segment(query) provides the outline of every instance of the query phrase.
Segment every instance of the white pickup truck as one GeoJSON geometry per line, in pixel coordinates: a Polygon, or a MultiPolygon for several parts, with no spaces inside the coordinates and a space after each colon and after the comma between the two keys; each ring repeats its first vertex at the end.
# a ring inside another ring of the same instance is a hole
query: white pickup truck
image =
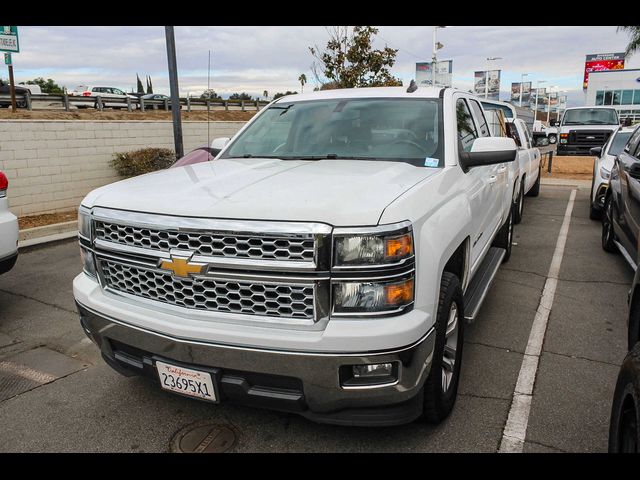
{"type": "Polygon", "coordinates": [[[13,215],[9,209],[7,194],[9,183],[5,174],[0,170],[0,274],[5,273],[12,269],[16,262],[18,255],[18,242],[19,234],[18,221],[15,215],[13,215]]]}
{"type": "Polygon", "coordinates": [[[94,190],[82,202],[79,212],[79,236],[84,268],[72,284],[84,332],[98,345],[106,362],[124,375],[148,375],[165,390],[215,403],[228,401],[298,413],[317,422],[347,425],[390,425],[407,423],[421,417],[434,423],[446,418],[455,404],[462,355],[464,325],[475,318],[501,263],[510,257],[513,231],[512,197],[507,172],[518,151],[512,138],[491,137],[482,107],[473,95],[450,88],[405,89],[404,87],[333,90],[281,97],[262,110],[232,138],[213,141],[221,149],[214,160],[143,175],[94,190]]]}
{"type": "Polygon", "coordinates": [[[517,160],[513,165],[513,169],[515,189],[514,191],[519,192],[515,195],[514,216],[514,223],[518,224],[522,219],[524,208],[524,195],[535,197],[539,195],[541,176],[541,170],[540,165],[541,155],[539,149],[533,146],[533,140],[526,123],[522,119],[516,118],[506,120],[507,134],[514,139],[518,147],[517,160]]]}

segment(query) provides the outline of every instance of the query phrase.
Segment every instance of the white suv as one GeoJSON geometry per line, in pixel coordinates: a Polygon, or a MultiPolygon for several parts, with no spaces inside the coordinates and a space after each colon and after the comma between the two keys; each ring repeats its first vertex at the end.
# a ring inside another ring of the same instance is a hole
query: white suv
{"type": "Polygon", "coordinates": [[[8,180],[5,174],[0,171],[0,275],[12,269],[18,257],[17,245],[18,241],[18,222],[16,216],[9,211],[7,195],[8,185],[8,180]]]}
{"type": "MultiPolygon", "coordinates": [[[[104,107],[111,107],[116,109],[125,108],[127,107],[127,97],[137,101],[137,97],[128,94],[119,88],[103,86],[94,86],[78,85],[73,91],[69,93],[70,96],[75,97],[81,96],[84,97],[100,97],[104,107]]],[[[70,103],[78,108],[87,108],[91,106],[91,104],[86,102],[74,102],[72,99],[70,103]]],[[[97,99],[93,106],[97,108],[97,99]]]]}

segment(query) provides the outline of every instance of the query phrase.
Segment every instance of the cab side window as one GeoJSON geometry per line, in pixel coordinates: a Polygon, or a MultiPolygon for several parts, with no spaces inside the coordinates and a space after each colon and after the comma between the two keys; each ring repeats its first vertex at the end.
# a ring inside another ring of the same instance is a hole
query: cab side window
{"type": "Polygon", "coordinates": [[[470,151],[474,141],[479,137],[475,126],[471,112],[465,100],[461,98],[456,101],[456,112],[458,135],[460,145],[463,151],[468,152],[470,151]]]}

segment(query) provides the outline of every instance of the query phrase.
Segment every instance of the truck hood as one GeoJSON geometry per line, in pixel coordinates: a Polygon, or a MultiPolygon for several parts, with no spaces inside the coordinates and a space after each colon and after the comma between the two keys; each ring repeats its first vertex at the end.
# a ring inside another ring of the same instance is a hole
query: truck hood
{"type": "Polygon", "coordinates": [[[612,131],[618,129],[619,125],[596,124],[592,125],[564,125],[560,127],[561,133],[567,133],[571,130],[581,131],[582,130],[607,130],[612,131]]]}
{"type": "Polygon", "coordinates": [[[345,226],[376,225],[385,207],[412,186],[438,173],[442,169],[417,167],[404,162],[335,160],[305,161],[251,158],[247,159],[224,159],[160,171],[121,181],[94,190],[81,203],[89,208],[94,206],[152,213],[199,217],[268,220],[313,221],[345,226]]]}

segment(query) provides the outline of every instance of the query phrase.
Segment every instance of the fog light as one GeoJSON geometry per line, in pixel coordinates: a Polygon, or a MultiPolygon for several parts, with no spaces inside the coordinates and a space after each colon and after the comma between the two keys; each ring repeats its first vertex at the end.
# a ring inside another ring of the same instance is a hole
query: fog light
{"type": "Polygon", "coordinates": [[[383,376],[388,376],[392,374],[393,365],[390,363],[385,363],[381,364],[361,365],[353,365],[353,378],[367,378],[383,376]]]}
{"type": "Polygon", "coordinates": [[[343,388],[359,388],[388,386],[397,383],[399,376],[399,362],[388,362],[390,363],[353,365],[340,367],[340,383],[343,388]]]}

